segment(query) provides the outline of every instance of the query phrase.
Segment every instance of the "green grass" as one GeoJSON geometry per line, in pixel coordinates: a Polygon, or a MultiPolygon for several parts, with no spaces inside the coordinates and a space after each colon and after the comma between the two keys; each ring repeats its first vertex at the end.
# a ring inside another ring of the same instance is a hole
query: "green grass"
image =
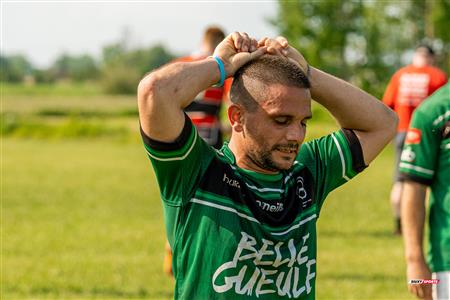
{"type": "Polygon", "coordinates": [[[102,91],[100,85],[95,83],[63,83],[63,82],[56,84],[16,84],[4,82],[0,82],[1,86],[1,91],[2,95],[16,95],[39,96],[50,96],[54,95],[59,96],[81,96],[98,95],[102,94],[102,91]]]}
{"type": "Polygon", "coordinates": [[[65,298],[70,297],[122,297],[129,298],[142,297],[157,298],[171,295],[172,282],[161,274],[161,262],[164,243],[162,212],[158,197],[158,193],[149,163],[141,146],[136,143],[122,144],[105,141],[46,141],[14,139],[6,139],[3,143],[3,259],[3,291],[5,299],[48,296],[65,298]]]}
{"type": "MultiPolygon", "coordinates": [[[[137,120],[132,111],[136,105],[133,97],[76,97],[7,95],[2,100],[3,114],[15,114],[20,129],[27,124],[46,127],[47,134],[9,134],[2,138],[2,299],[171,299],[173,295],[173,280],[162,274],[162,259],[165,239],[161,205],[153,172],[139,139],[137,120]],[[89,134],[67,135],[63,129],[66,123],[71,121],[80,125],[87,124],[102,125],[104,129],[116,128],[123,131],[122,136],[89,134]],[[63,133],[54,135],[59,129],[63,133]]],[[[406,290],[402,240],[391,235],[392,221],[388,198],[392,171],[392,150],[390,146],[366,171],[346,185],[330,194],[325,203],[318,224],[318,269],[316,286],[318,299],[414,299],[406,290]]],[[[319,136],[336,128],[330,118],[321,116],[309,125],[309,138],[319,136]]]]}

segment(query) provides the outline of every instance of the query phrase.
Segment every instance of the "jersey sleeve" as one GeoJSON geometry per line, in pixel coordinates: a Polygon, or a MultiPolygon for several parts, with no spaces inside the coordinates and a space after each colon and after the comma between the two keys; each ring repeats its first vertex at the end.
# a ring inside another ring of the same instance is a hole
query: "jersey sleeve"
{"type": "Polygon", "coordinates": [[[410,127],[408,130],[400,160],[399,167],[401,180],[409,180],[428,185],[433,181],[439,149],[440,141],[439,131],[434,128],[430,117],[427,117],[426,113],[420,110],[416,110],[413,115],[410,127]]]}
{"type": "Polygon", "coordinates": [[[189,201],[195,189],[215,154],[213,149],[209,147],[203,139],[201,139],[188,116],[185,113],[185,125],[179,137],[173,143],[166,143],[154,140],[147,136],[141,128],[141,134],[147,154],[152,164],[159,186],[162,198],[165,203],[172,206],[181,206],[189,201]]]}
{"type": "Polygon", "coordinates": [[[319,212],[327,195],[333,190],[348,181],[366,168],[364,161],[362,149],[359,140],[353,131],[348,129],[341,129],[341,130],[302,145],[299,155],[299,162],[303,163],[311,172],[315,182],[315,197],[318,204],[318,210],[319,212]]]}

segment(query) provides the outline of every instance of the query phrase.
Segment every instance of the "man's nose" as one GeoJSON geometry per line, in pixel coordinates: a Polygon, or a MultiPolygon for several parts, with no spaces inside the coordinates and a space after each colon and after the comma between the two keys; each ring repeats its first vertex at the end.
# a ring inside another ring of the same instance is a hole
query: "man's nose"
{"type": "Polygon", "coordinates": [[[292,141],[300,142],[304,139],[305,131],[302,125],[300,124],[294,124],[290,125],[287,131],[287,137],[286,135],[287,140],[292,141]]]}

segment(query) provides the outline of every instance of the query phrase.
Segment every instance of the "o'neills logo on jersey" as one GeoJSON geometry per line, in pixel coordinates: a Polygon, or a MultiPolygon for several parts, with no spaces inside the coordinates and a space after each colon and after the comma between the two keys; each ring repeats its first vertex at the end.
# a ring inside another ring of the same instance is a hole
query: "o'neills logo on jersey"
{"type": "Polygon", "coordinates": [[[242,237],[238,245],[232,260],[221,265],[213,274],[212,283],[214,291],[218,293],[233,292],[240,295],[254,296],[258,297],[267,294],[272,294],[280,296],[286,296],[289,298],[296,298],[303,294],[309,294],[312,290],[314,284],[316,259],[308,257],[308,247],[307,242],[309,238],[309,233],[297,240],[297,244],[292,238],[287,243],[281,242],[275,243],[269,240],[263,239],[258,243],[256,239],[245,232],[241,232],[242,237]]]}
{"type": "Polygon", "coordinates": [[[260,200],[256,200],[256,202],[259,206],[262,209],[269,212],[280,212],[284,210],[284,208],[283,203],[279,202],[277,202],[274,204],[270,204],[266,202],[260,200]]]}

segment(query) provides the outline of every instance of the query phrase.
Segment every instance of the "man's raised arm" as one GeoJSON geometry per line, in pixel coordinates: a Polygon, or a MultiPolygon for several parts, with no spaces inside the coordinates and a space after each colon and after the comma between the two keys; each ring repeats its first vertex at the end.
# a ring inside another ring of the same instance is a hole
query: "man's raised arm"
{"type": "MultiPolygon", "coordinates": [[[[140,122],[142,129],[146,135],[155,140],[163,142],[173,142],[180,134],[184,125],[184,119],[183,109],[190,104],[198,93],[221,80],[221,75],[218,64],[214,58],[209,58],[198,62],[178,62],[163,67],[149,74],[143,78],[138,87],[138,102],[140,122]]],[[[257,48],[257,42],[245,33],[234,32],[225,38],[217,47],[214,53],[223,63],[226,78],[232,76],[237,69],[247,62],[260,56],[266,52],[264,47],[257,48]]]]}
{"type": "Polygon", "coordinates": [[[324,106],[337,120],[339,124],[342,128],[352,129],[358,137],[362,148],[365,163],[368,164],[378,155],[385,146],[395,135],[397,126],[398,118],[394,112],[377,99],[364,91],[342,80],[315,68],[309,68],[307,63],[303,56],[294,48],[289,46],[287,40],[281,36],[275,39],[270,39],[264,38],[259,41],[260,46],[264,45],[268,48],[267,52],[271,54],[282,55],[295,62],[306,72],[310,72],[311,90],[311,94],[313,99],[324,106]]]}
{"type": "Polygon", "coordinates": [[[361,144],[365,163],[368,164],[374,159],[394,136],[396,132],[398,119],[395,113],[376,98],[360,89],[346,82],[331,75],[311,67],[311,92],[312,98],[325,107],[336,119],[341,127],[354,130],[361,144]]]}

